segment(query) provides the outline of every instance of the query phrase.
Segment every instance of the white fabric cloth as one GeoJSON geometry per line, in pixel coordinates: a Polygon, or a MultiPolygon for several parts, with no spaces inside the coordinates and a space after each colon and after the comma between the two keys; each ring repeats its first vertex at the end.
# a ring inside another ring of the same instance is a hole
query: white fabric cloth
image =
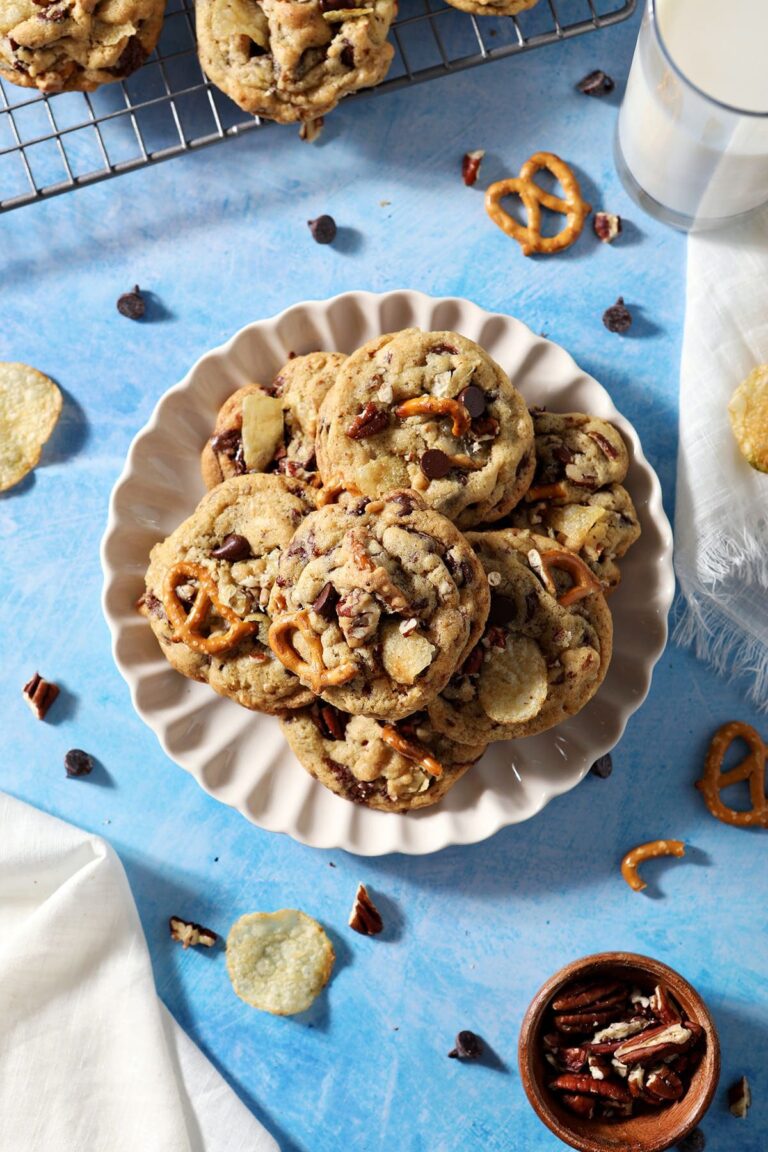
{"type": "Polygon", "coordinates": [[[160,1004],[155,989],[146,943],[123,868],[112,849],[102,840],[0,793],[0,1151],[5,1152],[229,1152],[279,1152],[274,1141],[160,1004]]]}
{"type": "Polygon", "coordinates": [[[761,707],[768,708],[768,476],[752,469],[738,452],[726,408],[735,388],[759,364],[768,363],[768,209],[747,220],[710,233],[692,234],[688,240],[687,299],[680,386],[680,430],[675,527],[677,571],[685,606],[676,624],[674,636],[727,675],[746,675],[748,695],[761,707]]]}

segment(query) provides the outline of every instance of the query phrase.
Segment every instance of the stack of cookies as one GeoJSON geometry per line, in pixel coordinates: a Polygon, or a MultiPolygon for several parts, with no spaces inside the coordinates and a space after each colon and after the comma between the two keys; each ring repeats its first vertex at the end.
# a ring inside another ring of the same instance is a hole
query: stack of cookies
{"type": "Polygon", "coordinates": [[[324,351],[290,359],[269,387],[252,383],[234,393],[223,406],[201,457],[207,493],[192,516],[152,550],[141,607],[172,667],[250,709],[278,715],[287,740],[306,770],[344,798],[386,811],[404,811],[434,804],[479,759],[488,743],[546,731],[583,708],[606,675],[612,648],[612,623],[606,596],[620,579],[617,563],[640,533],[637,516],[622,482],[629,464],[625,444],[614,426],[584,413],[531,412],[508,376],[479,345],[456,333],[410,329],[374,339],[349,356],[324,351]]]}

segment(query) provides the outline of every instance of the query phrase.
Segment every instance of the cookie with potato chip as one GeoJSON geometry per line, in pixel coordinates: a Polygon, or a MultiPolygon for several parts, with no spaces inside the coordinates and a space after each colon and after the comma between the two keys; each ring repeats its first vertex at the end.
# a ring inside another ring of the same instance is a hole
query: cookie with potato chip
{"type": "Polygon", "coordinates": [[[467,533],[467,538],[485,570],[491,590],[491,607],[484,636],[428,710],[433,727],[462,743],[515,739],[545,731],[576,713],[593,697],[606,675],[612,648],[612,619],[598,580],[581,558],[550,539],[524,531],[509,529],[485,533],[467,533]]]}
{"type": "Polygon", "coordinates": [[[50,437],[58,421],[63,405],[62,394],[54,382],[37,370],[23,363],[0,362],[0,492],[9,489],[21,481],[38,463],[43,447],[50,437]]]}
{"type": "Polygon", "coordinates": [[[241,916],[230,929],[226,944],[227,970],[235,992],[247,1004],[275,1015],[294,1015],[308,1009],[330,979],[335,959],[334,948],[322,926],[311,917],[297,909],[285,909],[272,913],[252,913],[241,916]]]}
{"type": "Polygon", "coordinates": [[[768,363],[755,368],[739,386],[734,393],[728,407],[732,429],[740,451],[751,467],[760,472],[768,473],[768,363]]]}

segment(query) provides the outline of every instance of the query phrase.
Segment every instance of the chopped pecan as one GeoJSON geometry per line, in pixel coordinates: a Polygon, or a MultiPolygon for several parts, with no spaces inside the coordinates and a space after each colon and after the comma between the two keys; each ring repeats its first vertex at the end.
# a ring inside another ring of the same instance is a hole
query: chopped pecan
{"type": "Polygon", "coordinates": [[[24,686],[22,690],[26,701],[31,709],[39,720],[43,720],[60,692],[59,688],[55,683],[47,681],[36,672],[33,676],[24,686]]]}
{"type": "Polygon", "coordinates": [[[680,1077],[667,1065],[662,1063],[648,1072],[645,1082],[646,1092],[653,1097],[663,1101],[677,1100],[683,1095],[684,1087],[680,1077]]]}
{"type": "Polygon", "coordinates": [[[354,418],[347,431],[347,435],[350,439],[358,440],[379,434],[389,426],[389,413],[384,409],[378,407],[372,402],[368,402],[354,418]]]}
{"type": "Polygon", "coordinates": [[[745,1118],[751,1103],[751,1090],[746,1076],[743,1076],[728,1088],[728,1103],[731,1114],[737,1118],[745,1118]]]}
{"type": "Polygon", "coordinates": [[[372,900],[364,884],[359,882],[348,923],[353,930],[363,935],[375,935],[381,933],[383,929],[383,921],[379,911],[372,900]]]}
{"type": "Polygon", "coordinates": [[[474,185],[477,179],[480,165],[485,154],[485,150],[476,150],[464,154],[462,161],[462,177],[465,185],[470,186],[474,185]]]}

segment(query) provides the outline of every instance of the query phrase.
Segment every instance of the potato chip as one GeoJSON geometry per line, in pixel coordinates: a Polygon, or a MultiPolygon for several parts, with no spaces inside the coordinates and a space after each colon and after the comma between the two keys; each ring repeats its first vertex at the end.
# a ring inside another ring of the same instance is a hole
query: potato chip
{"type": "Polygon", "coordinates": [[[334,947],[319,922],[298,910],[286,909],[271,913],[253,913],[242,916],[230,929],[226,946],[226,955],[228,972],[236,994],[247,1003],[261,1010],[278,1015],[291,1015],[307,1010],[329,979],[335,959],[334,947]]]}
{"type": "Polygon", "coordinates": [[[754,369],[735,391],[728,407],[732,427],[739,449],[751,467],[762,472],[768,472],[768,363],[754,369]]]}
{"type": "Polygon", "coordinates": [[[0,362],[0,492],[13,487],[38,464],[43,446],[49,438],[58,420],[62,407],[62,395],[55,383],[35,369],[20,363],[0,362]]]}
{"type": "Polygon", "coordinates": [[[490,648],[487,660],[487,671],[480,681],[479,696],[481,706],[491,719],[501,724],[520,723],[527,721],[538,715],[547,699],[548,685],[546,662],[537,644],[527,637],[508,635],[504,649],[490,648]]]}

